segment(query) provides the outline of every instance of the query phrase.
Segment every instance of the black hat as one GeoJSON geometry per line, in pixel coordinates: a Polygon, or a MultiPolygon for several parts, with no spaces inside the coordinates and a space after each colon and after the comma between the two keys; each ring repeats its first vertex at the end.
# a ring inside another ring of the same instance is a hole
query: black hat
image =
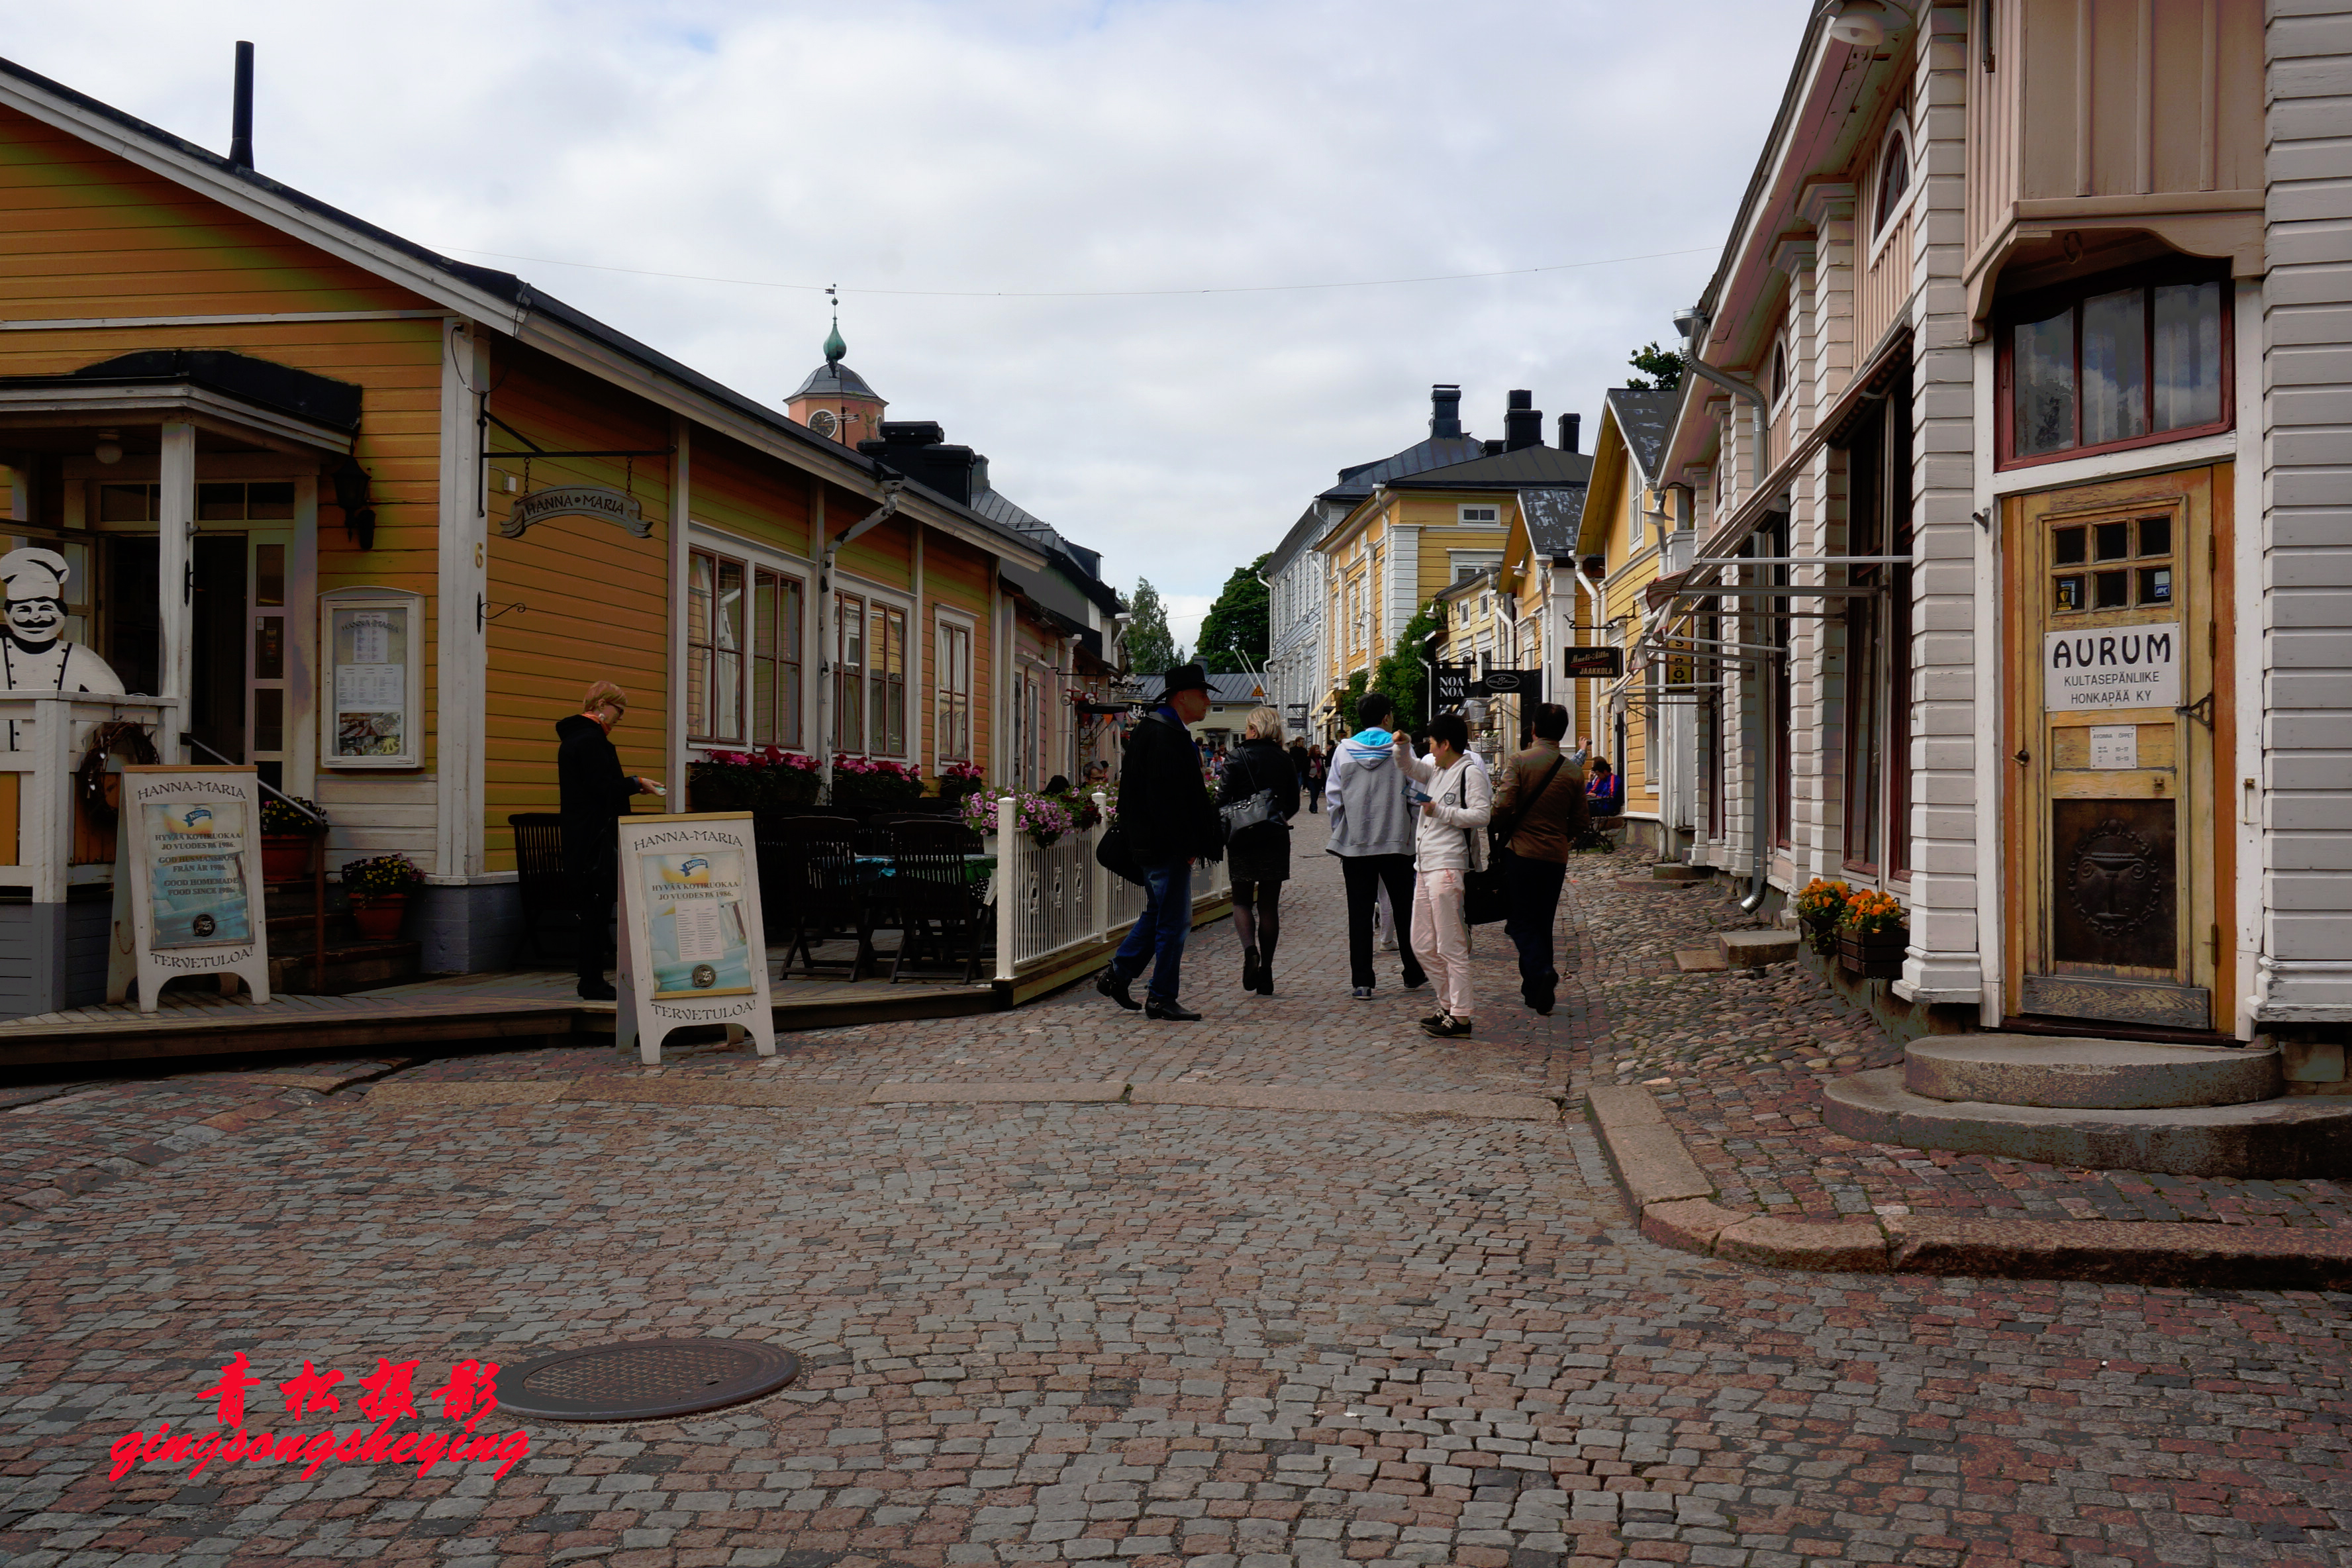
{"type": "Polygon", "coordinates": [[[1167,671],[1163,679],[1163,696],[1171,696],[1181,691],[1189,690],[1208,691],[1209,685],[1203,667],[1197,663],[1185,663],[1174,667],[1167,671]]]}

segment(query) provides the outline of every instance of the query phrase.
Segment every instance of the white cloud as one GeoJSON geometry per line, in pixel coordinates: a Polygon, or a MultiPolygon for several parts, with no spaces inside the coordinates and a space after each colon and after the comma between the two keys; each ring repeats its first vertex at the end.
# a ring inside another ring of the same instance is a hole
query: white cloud
{"type": "MultiPolygon", "coordinates": [[[[401,7],[121,0],[95,27],[84,7],[4,5],[9,58],[206,145],[226,146],[231,41],[258,44],[257,164],[275,177],[424,243],[647,269],[877,289],[1180,289],[1475,271],[1703,247],[1703,253],[1528,277],[1312,291],[1096,299],[946,298],[849,292],[842,323],[853,363],[908,417],[929,417],[986,454],[1005,492],[1103,554],[1111,579],[1160,584],[1183,641],[1231,568],[1272,545],[1339,467],[1384,456],[1424,433],[1430,383],[1460,382],[1473,432],[1497,436],[1507,390],[1528,386],[1548,414],[1584,412],[1705,283],[1783,84],[1806,0],[1690,0],[1671,12],[1610,0],[1472,4],[1440,10],[1396,0],[877,0],[859,7],[727,0],[656,4],[424,0],[401,7]]],[[[815,363],[826,324],[821,295],[485,258],[752,395],[777,401],[815,363]]]]}

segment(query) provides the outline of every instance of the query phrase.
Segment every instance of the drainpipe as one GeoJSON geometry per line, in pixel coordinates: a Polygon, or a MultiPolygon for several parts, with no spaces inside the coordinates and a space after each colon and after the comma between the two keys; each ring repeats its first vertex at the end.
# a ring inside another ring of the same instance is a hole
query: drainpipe
{"type": "Polygon", "coordinates": [[[897,513],[905,479],[888,476],[881,480],[882,500],[877,509],[825,544],[822,555],[819,585],[820,611],[819,685],[816,718],[818,750],[824,798],[830,804],[835,756],[833,711],[834,704],[834,658],[838,649],[838,605],[831,582],[840,549],[897,513]]]}
{"type": "MultiPolygon", "coordinates": [[[[1755,700],[1743,704],[1743,735],[1752,769],[1754,795],[1752,816],[1753,852],[1752,889],[1738,906],[1751,915],[1760,909],[1769,889],[1769,799],[1765,792],[1767,768],[1762,748],[1769,742],[1756,714],[1762,696],[1761,673],[1758,672],[1755,700]]],[[[1768,405],[1763,393],[1751,383],[1709,364],[1698,357],[1695,346],[1703,340],[1706,321],[1697,317],[1686,339],[1685,369],[1749,402],[1751,411],[1752,444],[1749,481],[1742,503],[1759,490],[1765,475],[1768,405]]]]}

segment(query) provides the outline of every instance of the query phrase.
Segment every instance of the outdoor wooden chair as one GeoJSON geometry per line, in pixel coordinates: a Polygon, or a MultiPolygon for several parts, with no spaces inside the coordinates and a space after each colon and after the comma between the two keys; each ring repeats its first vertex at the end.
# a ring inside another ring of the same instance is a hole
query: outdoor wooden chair
{"type": "Polygon", "coordinates": [[[554,813],[511,814],[507,820],[514,835],[521,921],[516,955],[510,967],[559,967],[572,961],[580,937],[581,921],[562,861],[561,816],[554,813]],[[550,926],[568,936],[562,950],[551,959],[545,941],[550,926]]]}
{"type": "Polygon", "coordinates": [[[959,822],[904,821],[892,827],[892,873],[887,884],[901,936],[888,977],[894,984],[911,960],[932,952],[942,967],[953,969],[961,948],[962,984],[974,984],[979,967],[982,927],[980,900],[971,881],[966,858],[981,849],[981,839],[959,822]]]}
{"type": "Polygon", "coordinates": [[[848,979],[862,978],[872,960],[872,901],[856,861],[858,831],[851,818],[804,816],[759,823],[755,835],[764,910],[772,933],[784,939],[786,963],[798,957],[804,975],[816,973],[813,946],[839,936],[855,936],[857,950],[848,964],[848,979]]]}

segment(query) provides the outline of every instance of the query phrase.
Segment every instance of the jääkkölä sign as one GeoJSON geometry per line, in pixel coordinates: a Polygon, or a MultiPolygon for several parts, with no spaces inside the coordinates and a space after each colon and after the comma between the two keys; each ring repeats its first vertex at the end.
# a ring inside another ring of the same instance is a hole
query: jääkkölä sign
{"type": "Polygon", "coordinates": [[[658,1064],[662,1043],[673,1029],[717,1024],[728,1026],[731,1039],[749,1030],[761,1057],[776,1053],[751,813],[623,816],[617,826],[622,931],[617,979],[616,1046],[625,1051],[635,1039],[645,1065],[658,1064]]]}
{"type": "Polygon", "coordinates": [[[652,527],[635,497],[606,487],[581,485],[551,488],[520,496],[499,528],[502,537],[518,538],[532,524],[562,515],[582,515],[616,522],[638,538],[649,537],[652,527]]]}
{"type": "Polygon", "coordinates": [[[242,977],[257,1005],[270,1001],[265,898],[258,844],[260,786],[254,767],[129,765],[122,772],[121,830],[126,851],[116,879],[116,940],[110,963],[108,999],[120,1002],[135,981],[141,1012],[156,1013],[163,984],[177,976],[210,973],[242,977]],[[127,953],[120,938],[127,911],[131,940],[127,953]]]}

